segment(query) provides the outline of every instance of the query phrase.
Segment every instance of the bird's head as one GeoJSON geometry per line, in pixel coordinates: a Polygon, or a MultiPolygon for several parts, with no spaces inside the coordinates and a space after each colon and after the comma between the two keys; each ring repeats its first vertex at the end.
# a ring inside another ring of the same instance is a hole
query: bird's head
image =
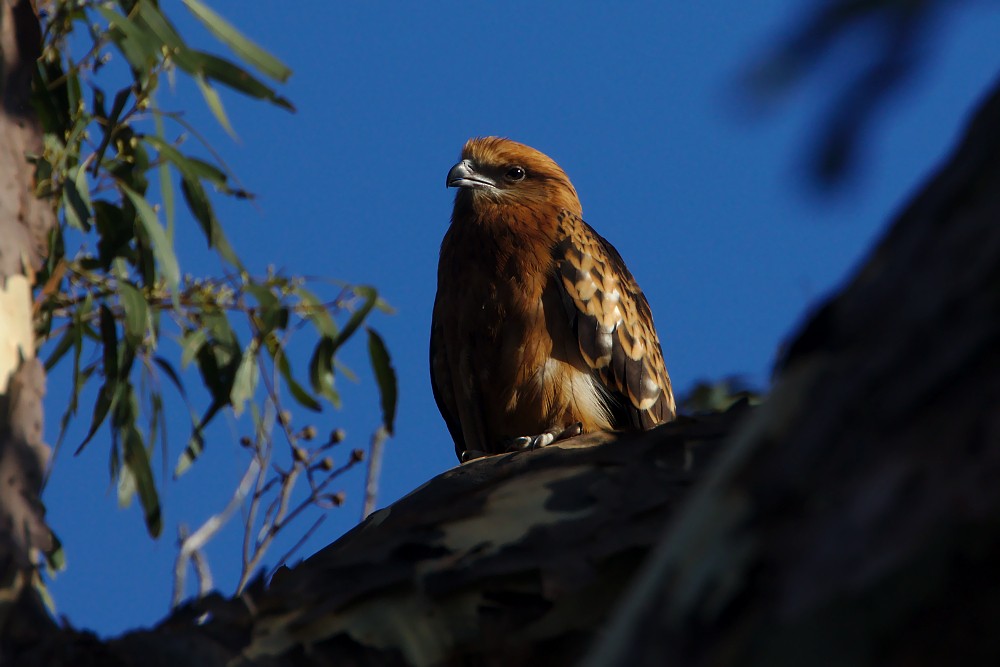
{"type": "Polygon", "coordinates": [[[471,139],[465,144],[460,161],[452,167],[447,176],[447,186],[459,188],[456,198],[456,211],[469,207],[477,214],[500,213],[508,209],[525,208],[535,212],[548,208],[565,209],[579,216],[582,212],[578,196],[566,173],[548,156],[526,145],[501,137],[481,137],[471,139]]]}

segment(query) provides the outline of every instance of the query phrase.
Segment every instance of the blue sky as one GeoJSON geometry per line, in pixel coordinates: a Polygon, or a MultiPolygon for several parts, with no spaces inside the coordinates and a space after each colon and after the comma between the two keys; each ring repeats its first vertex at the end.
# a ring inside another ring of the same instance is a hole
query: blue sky
{"type": "MultiPolygon", "coordinates": [[[[698,380],[738,373],[763,386],[779,346],[817,301],[850,274],[887,222],[945,155],[969,110],[997,73],[1000,12],[984,7],[948,17],[928,49],[928,64],[879,119],[851,182],[837,197],[818,196],[804,177],[805,149],[841,72],[832,62],[767,115],[751,114],[734,87],[740,74],[799,19],[803,3],[786,1],[686,3],[415,3],[258,3],[215,0],[211,5],[292,67],[294,75],[281,92],[298,107],[295,114],[230,95],[223,96],[240,141],[236,144],[219,129],[192,87],[180,82],[174,95],[161,95],[162,106],[186,109],[257,199],[255,205],[219,203],[230,239],[251,267],[261,272],[269,263],[292,272],[375,285],[398,313],[372,319],[389,346],[401,384],[396,436],[388,444],[381,482],[380,506],[400,497],[455,464],[452,442],[435,406],[428,378],[427,347],[439,244],[447,228],[453,196],[443,181],[468,136],[491,134],[508,136],[547,152],[566,170],[581,196],[585,218],[617,247],[649,298],[675,388],[682,392],[698,380]]],[[[155,622],[167,613],[178,521],[195,526],[224,507],[247,463],[235,440],[247,431],[247,422],[225,417],[211,435],[205,457],[178,481],[162,477],[165,535],[155,542],[147,538],[138,506],[120,511],[107,477],[108,436],[103,431],[78,458],[71,455],[87,425],[80,421],[60,453],[45,497],[50,523],[64,542],[69,567],[50,584],[59,609],[72,623],[108,635],[155,622]]],[[[378,402],[362,339],[345,349],[343,358],[361,377],[357,385],[340,380],[345,406],[310,419],[322,433],[343,426],[350,437],[344,447],[363,447],[379,420],[378,402]]],[[[339,485],[349,496],[298,554],[304,558],[348,530],[358,521],[361,478],[354,474],[339,485]]],[[[239,574],[239,517],[206,550],[219,589],[231,594],[239,574]]],[[[178,252],[189,273],[212,264],[193,225],[178,230],[178,252]]],[[[58,368],[50,378],[45,434],[54,442],[69,386],[58,368]]],[[[212,42],[178,3],[164,4],[194,46],[212,42]]],[[[171,463],[182,449],[188,416],[180,410],[172,422],[171,463]]],[[[269,554],[270,564],[307,528],[303,524],[269,554]]]]}

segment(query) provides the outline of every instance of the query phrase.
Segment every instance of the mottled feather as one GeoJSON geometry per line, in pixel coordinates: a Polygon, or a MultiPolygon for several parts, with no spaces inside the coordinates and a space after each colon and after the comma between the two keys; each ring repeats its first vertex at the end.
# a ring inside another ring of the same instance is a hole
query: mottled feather
{"type": "Polygon", "coordinates": [[[625,409],[621,413],[633,428],[645,430],[674,417],[675,406],[670,382],[647,300],[616,249],[577,215],[564,210],[558,216],[561,238],[553,253],[561,278],[567,314],[573,323],[583,357],[625,409]]]}

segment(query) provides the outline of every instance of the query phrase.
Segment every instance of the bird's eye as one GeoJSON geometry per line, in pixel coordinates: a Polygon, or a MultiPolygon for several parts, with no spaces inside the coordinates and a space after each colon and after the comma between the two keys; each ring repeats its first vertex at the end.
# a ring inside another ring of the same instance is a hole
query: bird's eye
{"type": "Polygon", "coordinates": [[[511,168],[506,172],[505,177],[508,181],[516,182],[522,180],[526,177],[526,173],[524,169],[518,166],[516,166],[511,168]]]}

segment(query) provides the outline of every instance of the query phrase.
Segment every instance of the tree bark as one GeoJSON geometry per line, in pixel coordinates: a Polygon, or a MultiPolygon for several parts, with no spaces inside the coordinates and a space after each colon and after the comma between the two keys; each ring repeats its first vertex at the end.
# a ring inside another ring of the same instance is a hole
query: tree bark
{"type": "Polygon", "coordinates": [[[619,611],[614,626],[587,664],[682,665],[1000,665],[1000,336],[1000,84],[979,108],[956,152],[905,209],[852,282],[815,314],[790,348],[778,382],[766,405],[734,440],[731,449],[661,543],[619,611]]]}
{"type": "Polygon", "coordinates": [[[27,153],[41,153],[41,132],[29,104],[33,71],[41,50],[41,33],[32,4],[25,0],[0,0],[0,417],[0,605],[0,633],[6,626],[13,603],[27,588],[38,551],[51,551],[54,539],[44,520],[44,508],[39,497],[48,450],[42,439],[42,400],[45,390],[44,366],[36,359],[32,315],[32,286],[35,271],[40,268],[48,232],[56,222],[50,208],[34,196],[33,170],[27,161],[27,153]]]}

